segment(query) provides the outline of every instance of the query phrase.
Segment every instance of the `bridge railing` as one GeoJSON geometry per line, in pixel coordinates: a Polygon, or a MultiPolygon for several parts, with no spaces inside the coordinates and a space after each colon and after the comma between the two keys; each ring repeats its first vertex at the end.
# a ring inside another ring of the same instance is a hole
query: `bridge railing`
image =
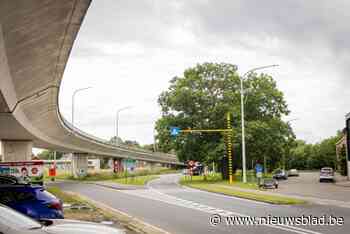
{"type": "MultiPolygon", "coordinates": [[[[144,158],[144,160],[157,159],[161,161],[166,160],[164,161],[171,162],[178,162],[176,155],[168,154],[159,152],[155,152],[144,149],[142,149],[131,147],[124,145],[119,145],[117,146],[111,142],[105,139],[100,138],[86,132],[85,132],[74,126],[62,116],[59,114],[61,118],[62,123],[71,131],[80,136],[84,138],[88,138],[91,141],[93,141],[99,144],[103,144],[105,145],[116,149],[125,150],[129,152],[138,158],[144,158]],[[146,157],[144,157],[140,155],[144,155],[146,157]]],[[[133,157],[133,156],[133,155],[130,156],[133,157]]]]}

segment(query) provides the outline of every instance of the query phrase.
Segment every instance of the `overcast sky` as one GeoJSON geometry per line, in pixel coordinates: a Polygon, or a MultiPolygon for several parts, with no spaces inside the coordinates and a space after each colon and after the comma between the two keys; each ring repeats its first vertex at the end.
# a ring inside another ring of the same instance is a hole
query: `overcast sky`
{"type": "Polygon", "coordinates": [[[334,134],[344,126],[344,116],[350,109],[348,102],[350,95],[350,89],[347,75],[350,71],[350,32],[349,28],[350,16],[350,1],[341,1],[317,0],[312,1],[288,0],[279,1],[243,0],[200,1],[194,0],[167,1],[161,0],[95,0],[90,7],[73,49],[64,75],[60,97],[60,107],[65,118],[71,120],[71,96],[74,89],[90,86],[94,88],[79,93],[76,97],[75,123],[78,128],[99,137],[109,139],[114,133],[115,113],[118,108],[131,105],[132,108],[121,112],[119,135],[124,139],[136,140],[143,144],[152,143],[154,123],[160,115],[160,109],[156,101],[159,94],[168,87],[170,78],[181,75],[185,69],[203,62],[221,62],[237,64],[241,74],[253,67],[278,63],[280,67],[263,71],[270,74],[277,80],[278,87],[284,92],[291,114],[286,120],[299,118],[291,123],[298,138],[314,143],[334,134]]]}

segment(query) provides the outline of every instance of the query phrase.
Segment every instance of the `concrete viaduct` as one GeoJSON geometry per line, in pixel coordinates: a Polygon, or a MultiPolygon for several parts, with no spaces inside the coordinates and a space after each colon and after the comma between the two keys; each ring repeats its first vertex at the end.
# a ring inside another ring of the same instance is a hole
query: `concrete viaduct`
{"type": "Polygon", "coordinates": [[[127,158],[150,162],[177,165],[182,165],[174,155],[137,150],[124,147],[116,147],[103,140],[87,134],[78,129],[74,129],[69,122],[64,119],[60,113],[58,99],[62,77],[75,39],[90,4],[91,0],[0,0],[0,136],[2,147],[2,154],[5,161],[30,160],[32,153],[32,147],[45,148],[65,152],[74,152],[73,163],[76,171],[87,166],[87,156],[91,155],[104,157],[127,158]]]}

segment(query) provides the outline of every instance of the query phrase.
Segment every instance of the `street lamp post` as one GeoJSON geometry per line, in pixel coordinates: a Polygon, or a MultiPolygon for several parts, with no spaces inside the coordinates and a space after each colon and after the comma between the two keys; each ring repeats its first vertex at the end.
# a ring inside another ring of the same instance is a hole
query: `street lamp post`
{"type": "Polygon", "coordinates": [[[153,133],[153,142],[154,140],[153,145],[153,149],[155,153],[157,151],[156,140],[156,129],[154,126],[153,133]]]}
{"type": "Polygon", "coordinates": [[[116,111],[116,124],[115,128],[116,134],[116,146],[118,146],[119,129],[119,113],[124,110],[132,108],[132,106],[127,106],[122,108],[121,108],[116,111]]]}
{"type": "Polygon", "coordinates": [[[242,137],[242,163],[243,179],[243,183],[245,183],[247,182],[246,171],[246,156],[245,137],[245,131],[244,112],[244,87],[243,83],[245,78],[250,74],[255,71],[272,67],[275,67],[279,65],[269,65],[267,66],[257,67],[252,69],[247,72],[241,77],[240,78],[240,83],[241,103],[241,117],[242,137]]]}
{"type": "MultiPolygon", "coordinates": [[[[284,172],[286,168],[285,164],[286,158],[286,152],[284,152],[283,157],[283,170],[284,172]]],[[[287,121],[286,122],[289,126],[290,122],[292,122],[298,120],[299,120],[299,118],[295,118],[287,121]]],[[[290,151],[289,148],[289,141],[287,146],[288,152],[288,156],[290,152],[288,151],[290,151]]]]}
{"type": "Polygon", "coordinates": [[[85,88],[77,89],[73,92],[72,99],[72,120],[73,132],[73,134],[75,130],[74,129],[74,119],[75,103],[75,97],[78,92],[92,88],[93,87],[87,87],[85,88]]]}

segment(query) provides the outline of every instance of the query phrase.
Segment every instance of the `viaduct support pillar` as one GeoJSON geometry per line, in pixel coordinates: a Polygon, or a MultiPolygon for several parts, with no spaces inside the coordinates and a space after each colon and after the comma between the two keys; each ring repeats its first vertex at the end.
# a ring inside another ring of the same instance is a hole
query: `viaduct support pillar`
{"type": "Polygon", "coordinates": [[[84,177],[87,175],[88,167],[88,154],[86,153],[73,153],[72,158],[72,173],[75,179],[76,178],[84,177]]]}
{"type": "Polygon", "coordinates": [[[33,142],[31,141],[23,141],[17,140],[19,141],[11,140],[2,140],[1,143],[1,154],[3,157],[3,161],[7,162],[12,161],[30,161],[32,158],[32,154],[33,142]]]}

